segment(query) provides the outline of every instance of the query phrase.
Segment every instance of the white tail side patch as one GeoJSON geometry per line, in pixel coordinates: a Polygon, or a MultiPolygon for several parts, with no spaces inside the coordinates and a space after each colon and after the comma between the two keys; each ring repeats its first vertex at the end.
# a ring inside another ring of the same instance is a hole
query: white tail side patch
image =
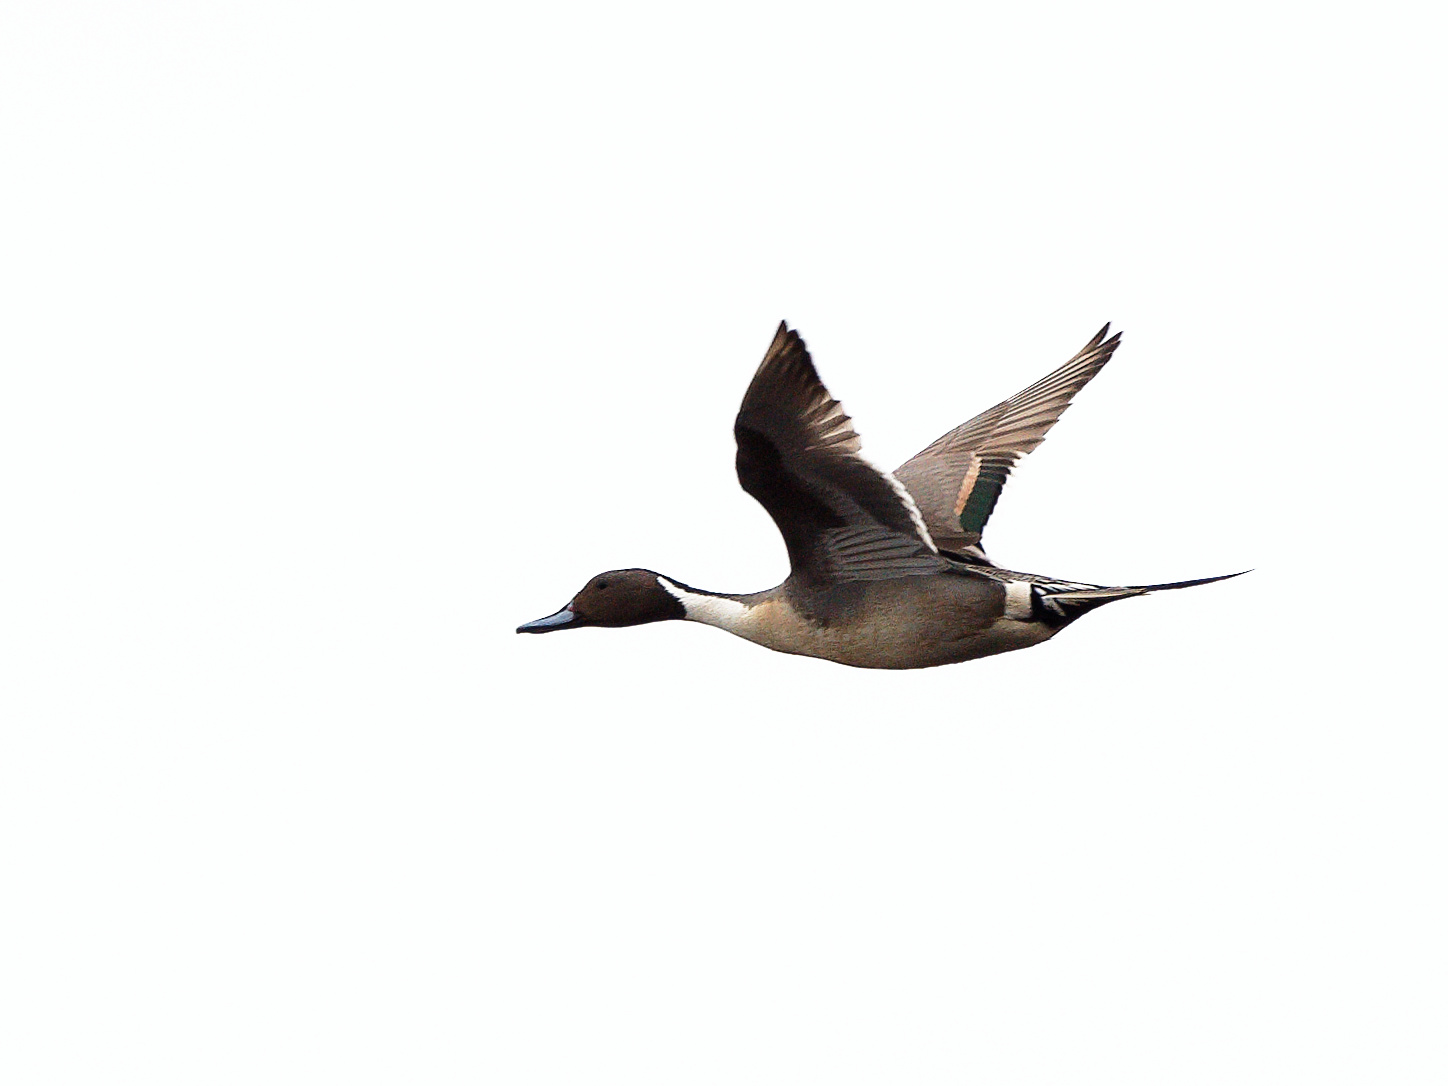
{"type": "Polygon", "coordinates": [[[1032,598],[1033,586],[1030,582],[1020,581],[1010,581],[1005,584],[1006,596],[1004,618],[1022,621],[1030,620],[1032,613],[1032,598]]]}
{"type": "Polygon", "coordinates": [[[750,607],[736,600],[694,592],[673,583],[661,576],[657,582],[685,606],[687,620],[715,626],[737,634],[741,633],[750,607]]]}

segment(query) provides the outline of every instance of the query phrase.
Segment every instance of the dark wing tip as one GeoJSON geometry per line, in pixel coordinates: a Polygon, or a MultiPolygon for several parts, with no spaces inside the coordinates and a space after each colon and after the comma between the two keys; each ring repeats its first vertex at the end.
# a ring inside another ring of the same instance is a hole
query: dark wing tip
{"type": "Polygon", "coordinates": [[[1111,329],[1111,323],[1107,322],[1096,334],[1087,346],[1086,350],[1101,347],[1109,352],[1114,350],[1121,343],[1122,332],[1118,331],[1108,337],[1111,329]]]}
{"type": "Polygon", "coordinates": [[[770,390],[767,398],[776,398],[786,389],[790,390],[793,397],[800,400],[800,407],[807,400],[811,387],[817,385],[822,388],[807,346],[797,330],[789,328],[786,321],[781,321],[746,393],[743,406],[757,405],[767,386],[770,390]]]}
{"type": "Polygon", "coordinates": [[[786,322],[781,321],[778,334],[785,345],[807,352],[806,344],[797,328],[789,328],[786,322]]]}
{"type": "Polygon", "coordinates": [[[760,365],[761,370],[772,363],[797,355],[803,355],[805,359],[809,358],[807,347],[797,330],[789,328],[786,321],[782,319],[760,365]]]}
{"type": "Polygon", "coordinates": [[[1121,341],[1122,335],[1120,331],[1109,335],[1111,328],[1111,323],[1107,322],[1078,353],[1078,357],[1089,352],[1102,351],[1108,356],[1114,351],[1121,341]]]}

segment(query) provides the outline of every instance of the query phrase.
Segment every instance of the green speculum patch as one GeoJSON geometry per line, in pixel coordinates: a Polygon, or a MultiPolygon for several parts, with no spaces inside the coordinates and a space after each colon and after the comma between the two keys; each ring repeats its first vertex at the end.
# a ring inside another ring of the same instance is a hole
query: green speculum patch
{"type": "Polygon", "coordinates": [[[987,468],[981,474],[962,508],[959,520],[962,529],[966,534],[980,533],[990,516],[1004,486],[1005,473],[987,468]]]}

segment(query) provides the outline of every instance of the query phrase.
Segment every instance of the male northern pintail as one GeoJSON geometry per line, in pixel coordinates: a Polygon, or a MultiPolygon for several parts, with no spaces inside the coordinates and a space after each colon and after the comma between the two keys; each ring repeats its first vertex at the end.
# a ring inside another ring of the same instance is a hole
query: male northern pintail
{"type": "Polygon", "coordinates": [[[1236,574],[1163,584],[1115,587],[1073,582],[1002,569],[985,557],[980,536],[1015,461],[1039,445],[1079,390],[1106,364],[1121,339],[1104,328],[1070,361],[1040,381],[946,434],[889,474],[864,459],[850,418],[826,390],[799,335],[782,324],[747,390],[735,423],[737,473],[742,487],[765,507],[783,536],[792,569],[787,579],[774,589],[750,594],[711,593],[643,568],[599,573],[558,613],[520,626],[517,632],[540,633],[591,626],[622,627],[674,618],[713,625],[774,650],[871,668],[909,669],[959,662],[1043,643],[1083,614],[1110,601],[1220,580],[1236,574]]]}

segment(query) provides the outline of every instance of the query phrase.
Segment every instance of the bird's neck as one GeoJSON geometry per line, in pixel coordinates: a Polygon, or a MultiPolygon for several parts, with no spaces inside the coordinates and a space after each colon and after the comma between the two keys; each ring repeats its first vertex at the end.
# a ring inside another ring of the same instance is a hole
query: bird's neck
{"type": "Polygon", "coordinates": [[[659,581],[662,587],[682,603],[685,610],[685,620],[707,624],[738,633],[741,629],[755,601],[755,597],[711,592],[690,587],[660,575],[659,581]]]}

